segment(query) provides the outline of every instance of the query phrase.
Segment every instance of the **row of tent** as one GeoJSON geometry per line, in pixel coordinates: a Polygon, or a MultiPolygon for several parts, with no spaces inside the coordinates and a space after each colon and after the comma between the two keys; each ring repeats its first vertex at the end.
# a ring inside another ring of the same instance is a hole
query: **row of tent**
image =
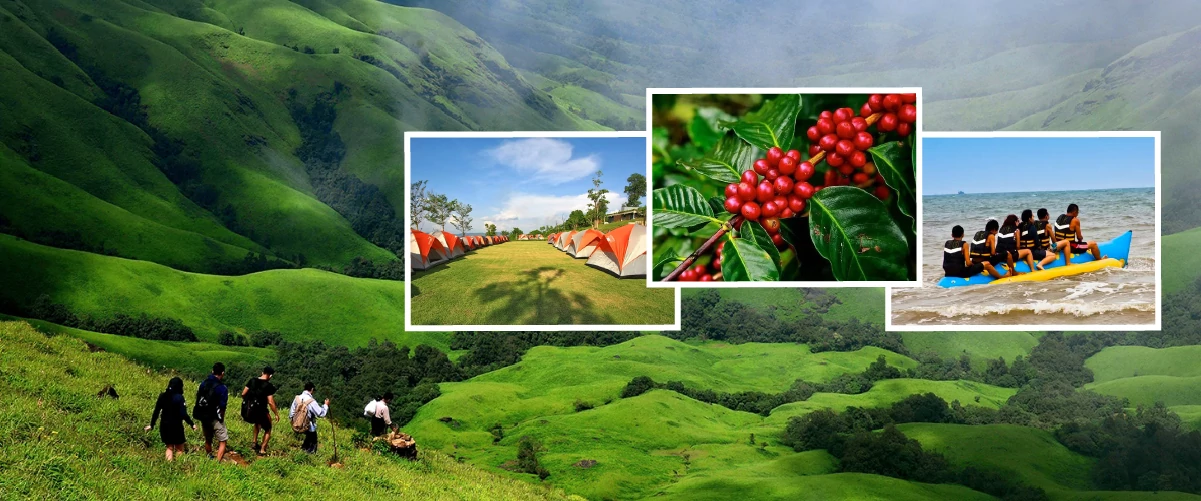
{"type": "Polygon", "coordinates": [[[548,236],[547,243],[576,258],[588,258],[587,265],[607,270],[621,277],[629,277],[646,276],[647,242],[646,227],[635,222],[604,233],[594,229],[556,233],[548,236]]]}
{"type": "Polygon", "coordinates": [[[545,238],[544,237],[540,235],[523,234],[518,237],[518,240],[542,240],[545,238]]]}
{"type": "Polygon", "coordinates": [[[508,237],[498,236],[468,236],[460,237],[444,231],[436,232],[432,235],[412,228],[409,243],[409,251],[412,270],[424,270],[464,255],[467,251],[490,245],[498,244],[509,241],[508,237]]]}

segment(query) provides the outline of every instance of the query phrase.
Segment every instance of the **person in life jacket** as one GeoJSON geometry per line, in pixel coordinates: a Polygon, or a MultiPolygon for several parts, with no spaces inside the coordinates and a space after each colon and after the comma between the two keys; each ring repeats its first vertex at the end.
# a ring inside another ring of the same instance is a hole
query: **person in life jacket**
{"type": "Polygon", "coordinates": [[[1091,253],[1095,260],[1105,259],[1100,253],[1095,241],[1085,241],[1083,236],[1079,219],[1079,209],[1077,204],[1071,203],[1068,207],[1066,213],[1059,216],[1053,224],[1055,241],[1069,240],[1068,250],[1073,254],[1091,253]]]}
{"type": "Polygon", "coordinates": [[[1023,247],[1030,250],[1034,260],[1038,260],[1037,269],[1044,270],[1046,265],[1056,260],[1059,255],[1047,245],[1050,239],[1048,235],[1049,229],[1046,228],[1046,223],[1035,219],[1034,214],[1030,209],[1024,209],[1021,216],[1022,222],[1019,227],[1022,236],[1021,243],[1023,247]]]}
{"type": "Polygon", "coordinates": [[[952,239],[945,242],[943,249],[943,261],[942,266],[946,277],[967,278],[986,272],[994,278],[1000,278],[1000,275],[989,261],[973,262],[971,257],[969,244],[963,240],[964,230],[962,226],[957,225],[952,228],[952,239]]]}
{"type": "Polygon", "coordinates": [[[1005,257],[1010,270],[1014,269],[1015,262],[1019,260],[1025,260],[1029,270],[1035,270],[1031,249],[1022,247],[1022,235],[1019,229],[1019,219],[1017,215],[1010,214],[1004,220],[994,237],[994,246],[997,253],[1005,257]]]}
{"type": "MultiPolygon", "coordinates": [[[[1054,233],[1049,216],[1049,211],[1045,208],[1040,208],[1037,212],[1038,220],[1034,222],[1036,229],[1036,247],[1046,250],[1052,256],[1056,259],[1060,251],[1064,253],[1065,265],[1071,265],[1072,252],[1065,252],[1072,240],[1062,239],[1056,239],[1054,233]]],[[[1039,259],[1036,255],[1035,259],[1039,259]]]]}
{"type": "MultiPolygon", "coordinates": [[[[970,257],[974,263],[988,263],[994,266],[1003,262],[1007,262],[1008,253],[998,253],[996,249],[996,235],[1001,225],[994,219],[989,219],[984,230],[976,232],[970,244],[970,257]]],[[[1019,274],[1013,267],[1011,257],[1008,261],[1009,266],[1007,274],[1002,276],[1015,276],[1019,274]]]]}

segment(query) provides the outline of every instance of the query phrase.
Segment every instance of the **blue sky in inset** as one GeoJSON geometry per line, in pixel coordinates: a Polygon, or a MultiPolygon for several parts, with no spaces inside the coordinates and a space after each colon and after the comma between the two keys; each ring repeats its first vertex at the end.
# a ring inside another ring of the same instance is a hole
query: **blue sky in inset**
{"type": "MultiPolygon", "coordinates": [[[[591,179],[598,169],[602,171],[603,188],[608,189],[609,211],[616,211],[627,198],[623,192],[631,173],[646,173],[646,138],[412,138],[410,145],[412,181],[428,180],[427,189],[472,205],[473,233],[483,233],[485,223],[497,224],[498,231],[518,227],[527,233],[544,225],[561,223],[573,209],[585,210],[589,201],[586,194],[592,187],[591,179]]],[[[427,222],[420,229],[430,231],[436,228],[427,222]]]]}
{"type": "Polygon", "coordinates": [[[923,138],[921,190],[923,195],[956,194],[959,190],[968,193],[990,193],[1154,187],[1154,139],[1150,137],[1054,138],[927,138],[923,138]]]}

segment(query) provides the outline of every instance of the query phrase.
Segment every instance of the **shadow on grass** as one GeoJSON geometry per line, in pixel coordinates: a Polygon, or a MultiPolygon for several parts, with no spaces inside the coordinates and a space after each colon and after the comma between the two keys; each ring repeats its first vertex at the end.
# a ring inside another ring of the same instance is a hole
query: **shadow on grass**
{"type": "Polygon", "coordinates": [[[501,304],[486,317],[486,323],[496,325],[512,325],[514,318],[533,311],[533,318],[526,324],[535,325],[572,324],[594,324],[598,325],[617,324],[613,317],[600,311],[586,295],[575,293],[565,293],[552,288],[552,284],[564,275],[565,269],[557,267],[544,266],[521,271],[521,278],[516,281],[489,284],[474,292],[487,305],[501,304]]]}

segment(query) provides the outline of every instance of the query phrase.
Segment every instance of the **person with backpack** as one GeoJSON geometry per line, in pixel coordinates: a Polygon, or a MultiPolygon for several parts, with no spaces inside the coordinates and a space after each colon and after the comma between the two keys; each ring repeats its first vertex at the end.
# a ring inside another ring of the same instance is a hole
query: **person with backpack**
{"type": "Polygon", "coordinates": [[[371,424],[371,432],[373,436],[382,436],[392,424],[390,417],[390,411],[388,404],[392,401],[394,397],[393,393],[389,391],[383,394],[383,396],[375,399],[368,403],[364,410],[364,416],[370,420],[371,424]]]}
{"type": "Polygon", "coordinates": [[[325,398],[324,405],[318,405],[314,396],[315,385],[311,382],[305,382],[304,391],[295,397],[292,403],[289,414],[294,432],[305,434],[301,449],[311,454],[317,452],[317,427],[316,420],[321,417],[325,417],[328,413],[329,399],[325,398]]]}
{"type": "Polygon", "coordinates": [[[223,381],[225,377],[225,367],[223,363],[217,361],[213,367],[212,372],[200,385],[196,394],[196,402],[192,411],[193,418],[201,422],[205,441],[205,448],[210,457],[214,457],[219,463],[224,457],[228,436],[228,432],[225,425],[225,416],[228,399],[228,389],[223,381]],[[219,443],[216,455],[213,455],[212,443],[214,439],[219,443]]]}
{"type": "Polygon", "coordinates": [[[274,373],[274,369],[268,366],[263,368],[262,373],[259,377],[249,379],[242,393],[243,399],[241,413],[243,420],[254,425],[253,438],[253,448],[258,456],[264,456],[271,436],[274,422],[279,422],[280,416],[273,396],[279,389],[270,382],[274,373]],[[261,446],[258,439],[260,430],[264,431],[261,446]],[[270,417],[274,413],[274,420],[270,417]]]}
{"type": "Polygon", "coordinates": [[[166,447],[165,457],[167,461],[173,461],[175,455],[184,453],[185,433],[183,422],[187,422],[195,432],[196,426],[188,414],[183,393],[184,388],[182,379],[174,376],[169,382],[165,390],[158,397],[152,416],[151,423],[145,427],[145,431],[151,431],[161,416],[160,437],[166,447]]]}

